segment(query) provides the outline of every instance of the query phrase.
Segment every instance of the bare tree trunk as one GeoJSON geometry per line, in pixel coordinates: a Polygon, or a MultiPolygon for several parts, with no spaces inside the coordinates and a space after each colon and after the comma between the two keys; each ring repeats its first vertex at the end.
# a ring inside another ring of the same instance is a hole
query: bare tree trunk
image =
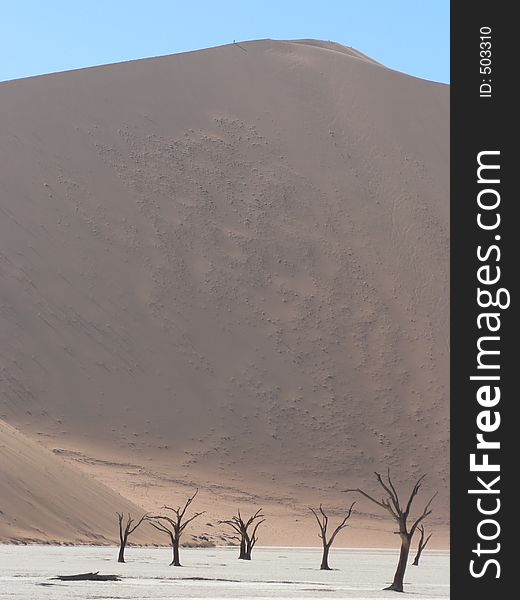
{"type": "Polygon", "coordinates": [[[419,566],[419,561],[422,553],[422,549],[423,548],[419,549],[416,555],[412,564],[414,565],[412,566],[419,566]]]}
{"type": "Polygon", "coordinates": [[[406,570],[410,548],[411,538],[406,535],[401,535],[401,540],[402,540],[399,560],[392,585],[384,589],[400,592],[404,592],[404,578],[406,570]]]}
{"type": "Polygon", "coordinates": [[[415,566],[419,566],[419,562],[422,555],[423,551],[426,546],[429,539],[429,536],[425,543],[420,543],[413,564],[415,566]]]}
{"type": "Polygon", "coordinates": [[[323,547],[323,551],[322,560],[320,568],[320,570],[331,570],[328,564],[328,560],[330,547],[328,544],[324,544],[323,547]]]}
{"type": "Polygon", "coordinates": [[[251,541],[247,535],[246,534],[245,543],[245,550],[243,559],[246,560],[251,560],[252,546],[252,545],[251,541]]]}
{"type": "Polygon", "coordinates": [[[127,538],[122,538],[120,541],[120,546],[118,558],[118,562],[121,563],[125,563],[124,553],[126,548],[127,542],[127,538]]]}
{"type": "Polygon", "coordinates": [[[240,552],[239,559],[244,560],[250,560],[250,555],[248,559],[247,556],[246,543],[244,538],[242,538],[240,542],[240,552]]]}
{"type": "Polygon", "coordinates": [[[173,559],[170,565],[171,566],[182,566],[180,562],[179,545],[179,540],[175,539],[172,540],[173,559]]]}

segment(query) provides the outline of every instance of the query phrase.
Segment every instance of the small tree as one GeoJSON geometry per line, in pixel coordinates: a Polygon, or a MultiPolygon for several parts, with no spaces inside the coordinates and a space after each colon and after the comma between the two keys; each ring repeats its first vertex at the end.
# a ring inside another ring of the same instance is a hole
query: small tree
{"type": "Polygon", "coordinates": [[[247,521],[244,521],[239,510],[237,512],[231,519],[218,522],[220,523],[228,525],[237,533],[238,539],[240,539],[240,550],[239,559],[244,560],[251,560],[251,553],[257,541],[257,537],[256,534],[259,526],[266,520],[262,513],[262,509],[258,509],[247,521]],[[248,530],[252,527],[251,531],[248,530]]]}
{"type": "Polygon", "coordinates": [[[387,481],[385,482],[379,473],[375,473],[377,480],[388,496],[379,501],[359,488],[346,490],[348,492],[358,492],[374,503],[386,510],[398,524],[399,531],[394,532],[401,537],[401,547],[399,560],[392,584],[384,589],[400,592],[404,592],[404,579],[412,538],[417,528],[423,520],[432,512],[430,506],[437,493],[436,492],[427,503],[421,515],[415,519],[410,529],[407,523],[413,501],[420,489],[425,475],[420,476],[414,486],[405,507],[401,506],[398,495],[390,477],[390,471],[388,468],[387,475],[387,481]]]}
{"type": "Polygon", "coordinates": [[[186,511],[198,493],[198,488],[193,495],[188,499],[183,507],[174,508],[167,506],[162,506],[163,509],[171,511],[174,516],[161,515],[151,516],[147,518],[153,527],[169,536],[172,548],[173,557],[170,566],[181,566],[179,551],[181,537],[189,523],[204,513],[206,511],[198,512],[189,518],[185,519],[186,511]]]}
{"type": "Polygon", "coordinates": [[[413,566],[419,566],[419,563],[422,553],[428,542],[432,536],[430,533],[425,540],[425,529],[423,525],[420,525],[418,528],[421,534],[418,545],[417,553],[413,562],[413,566]]]}
{"type": "Polygon", "coordinates": [[[130,513],[128,513],[125,521],[124,513],[116,513],[118,517],[119,527],[120,549],[119,548],[118,563],[125,563],[124,554],[128,541],[129,536],[140,526],[143,521],[147,519],[147,514],[143,515],[134,525],[134,519],[132,519],[130,513]]]}
{"type": "Polygon", "coordinates": [[[329,551],[338,533],[347,526],[347,522],[351,515],[354,504],[355,505],[355,501],[350,507],[347,514],[339,525],[335,529],[327,540],[328,517],[321,505],[319,507],[319,512],[310,506],[309,509],[314,515],[318,524],[320,532],[317,536],[321,538],[323,546],[323,552],[320,570],[331,570],[328,563],[329,551]]]}

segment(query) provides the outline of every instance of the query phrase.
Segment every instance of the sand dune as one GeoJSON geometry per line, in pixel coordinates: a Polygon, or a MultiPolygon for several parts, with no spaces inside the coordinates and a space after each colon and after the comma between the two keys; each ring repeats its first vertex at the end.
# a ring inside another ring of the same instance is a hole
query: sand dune
{"type": "MultiPolygon", "coordinates": [[[[0,422],[0,537],[3,541],[12,540],[47,542],[64,542],[77,541],[100,544],[113,543],[117,538],[117,528],[116,511],[125,511],[139,517],[144,513],[141,509],[108,488],[70,466],[10,426],[0,422]]],[[[134,531],[133,542],[150,543],[155,536],[144,528],[134,531]]]]}
{"type": "MultiPolygon", "coordinates": [[[[266,40],[9,82],[0,85],[0,182],[0,328],[0,417],[145,509],[180,500],[196,486],[209,521],[240,506],[263,506],[270,515],[261,543],[317,543],[306,506],[322,501],[339,511],[350,499],[341,490],[362,485],[374,491],[371,472],[390,466],[400,486],[424,471],[429,474],[426,492],[439,489],[432,521],[438,545],[445,544],[448,515],[448,164],[449,88],[386,69],[354,50],[327,42],[266,40]]],[[[385,520],[369,518],[374,508],[360,501],[358,518],[345,544],[394,545],[393,526],[385,520]]],[[[14,514],[21,529],[27,508],[21,503],[14,514]]],[[[95,530],[105,536],[108,523],[95,530]]]]}

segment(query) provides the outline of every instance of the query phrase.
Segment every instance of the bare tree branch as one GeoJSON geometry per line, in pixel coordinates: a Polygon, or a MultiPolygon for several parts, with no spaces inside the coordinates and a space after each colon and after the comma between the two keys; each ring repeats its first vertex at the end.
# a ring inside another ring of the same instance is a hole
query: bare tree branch
{"type": "Polygon", "coordinates": [[[426,476],[424,473],[417,481],[414,486],[409,499],[405,510],[404,512],[408,517],[411,507],[412,503],[420,488],[423,480],[426,476]]]}
{"type": "Polygon", "coordinates": [[[424,509],[423,512],[416,520],[413,524],[410,531],[410,535],[413,535],[417,527],[432,511],[430,508],[431,504],[437,495],[438,493],[437,491],[430,499],[424,509]]]}
{"type": "Polygon", "coordinates": [[[147,519],[147,513],[145,513],[139,520],[135,525],[134,527],[129,528],[128,533],[130,534],[132,533],[141,525],[143,521],[147,519]]]}
{"type": "Polygon", "coordinates": [[[390,487],[395,497],[396,501],[396,506],[400,508],[400,504],[398,495],[396,490],[391,480],[390,473],[390,468],[387,468],[387,479],[390,487]]]}
{"type": "Polygon", "coordinates": [[[350,518],[352,513],[353,508],[356,503],[357,502],[353,502],[351,505],[347,514],[344,518],[342,522],[338,525],[331,536],[329,540],[329,546],[331,546],[338,533],[347,526],[347,522],[350,518]]]}
{"type": "Polygon", "coordinates": [[[387,493],[394,506],[395,510],[399,512],[400,508],[397,496],[392,490],[384,481],[379,473],[375,472],[376,477],[378,481],[383,488],[387,493]]]}
{"type": "Polygon", "coordinates": [[[348,492],[356,492],[361,494],[374,503],[378,505],[386,510],[388,510],[388,506],[386,505],[381,501],[376,500],[376,499],[365,492],[359,488],[354,488],[356,489],[347,489],[343,491],[348,492]]]}
{"type": "Polygon", "coordinates": [[[170,535],[172,534],[171,530],[158,521],[154,521],[150,519],[152,519],[151,517],[148,521],[151,526],[160,531],[164,533],[166,533],[170,535]]]}

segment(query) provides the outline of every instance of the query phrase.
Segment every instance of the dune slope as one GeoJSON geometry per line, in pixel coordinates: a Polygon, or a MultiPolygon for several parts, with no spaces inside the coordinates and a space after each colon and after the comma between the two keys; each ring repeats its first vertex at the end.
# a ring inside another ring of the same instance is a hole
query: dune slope
{"type": "MultiPolygon", "coordinates": [[[[0,422],[0,540],[22,540],[26,542],[78,542],[104,544],[116,542],[118,536],[116,512],[129,512],[138,519],[143,513],[142,509],[93,479],[63,461],[7,424],[0,422]]],[[[156,536],[144,528],[134,531],[132,541],[146,543],[156,536]]]]}
{"type": "MultiPolygon", "coordinates": [[[[444,532],[448,518],[448,166],[449,88],[386,69],[353,50],[322,41],[277,42],[266,40],[15,81],[0,85],[0,181],[0,326],[2,335],[0,417],[147,509],[182,498],[197,485],[209,519],[225,515],[238,506],[264,506],[273,518],[265,524],[263,543],[317,543],[306,505],[322,502],[338,510],[351,500],[342,490],[361,485],[374,492],[373,470],[391,468],[397,485],[408,486],[411,478],[428,472],[425,494],[439,489],[431,524],[444,532]]],[[[361,501],[351,540],[361,545],[395,544],[390,523],[369,517],[378,510],[361,501]]]]}

